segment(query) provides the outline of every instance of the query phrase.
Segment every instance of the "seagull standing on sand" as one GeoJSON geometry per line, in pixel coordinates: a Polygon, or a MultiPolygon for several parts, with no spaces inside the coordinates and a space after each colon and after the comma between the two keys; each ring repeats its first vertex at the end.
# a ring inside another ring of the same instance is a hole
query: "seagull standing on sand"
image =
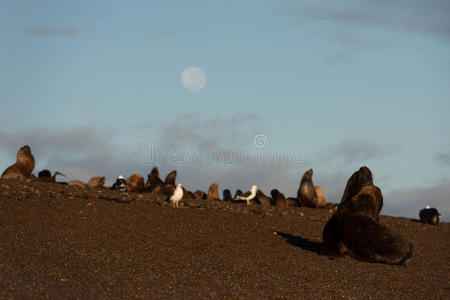
{"type": "Polygon", "coordinates": [[[183,197],[183,189],[181,184],[178,184],[174,192],[169,196],[167,201],[172,203],[174,207],[178,208],[178,204],[180,200],[181,201],[183,197]]]}
{"type": "Polygon", "coordinates": [[[255,185],[253,185],[250,191],[244,193],[235,197],[235,200],[243,200],[247,202],[247,205],[250,205],[251,199],[252,201],[255,197],[258,190],[257,186],[255,185]]]}

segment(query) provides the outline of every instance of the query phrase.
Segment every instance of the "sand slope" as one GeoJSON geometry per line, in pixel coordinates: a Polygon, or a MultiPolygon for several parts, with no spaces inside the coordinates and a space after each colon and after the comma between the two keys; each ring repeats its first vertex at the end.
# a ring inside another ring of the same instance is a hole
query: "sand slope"
{"type": "Polygon", "coordinates": [[[395,297],[410,298],[448,298],[450,294],[450,223],[441,223],[438,227],[427,226],[410,219],[382,216],[381,223],[396,228],[414,244],[414,255],[407,267],[392,266],[359,262],[349,258],[331,260],[319,255],[322,229],[331,213],[323,209],[263,207],[259,205],[227,204],[216,201],[190,201],[178,210],[165,203],[163,197],[151,194],[124,193],[99,189],[82,189],[49,183],[28,182],[19,184],[0,179],[0,297],[70,297],[89,298],[108,297],[196,298],[200,297],[267,298],[279,297],[296,298],[303,297],[340,298],[344,297],[387,298],[395,297]]]}

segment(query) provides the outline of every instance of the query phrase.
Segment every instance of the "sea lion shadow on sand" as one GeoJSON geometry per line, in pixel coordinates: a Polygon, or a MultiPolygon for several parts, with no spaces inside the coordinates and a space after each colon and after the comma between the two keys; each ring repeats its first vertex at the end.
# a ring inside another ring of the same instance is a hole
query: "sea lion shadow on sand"
{"type": "Polygon", "coordinates": [[[308,251],[313,252],[319,255],[322,247],[322,243],[320,242],[316,242],[308,240],[310,239],[303,238],[300,236],[296,236],[289,234],[281,232],[275,232],[275,234],[282,237],[286,239],[286,242],[294,246],[299,247],[304,250],[308,251]]]}

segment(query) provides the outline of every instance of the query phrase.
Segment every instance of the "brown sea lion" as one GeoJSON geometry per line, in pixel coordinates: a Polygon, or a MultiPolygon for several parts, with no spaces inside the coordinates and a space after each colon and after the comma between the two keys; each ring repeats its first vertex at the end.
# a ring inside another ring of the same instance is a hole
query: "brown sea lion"
{"type": "Polygon", "coordinates": [[[183,199],[186,200],[191,200],[195,199],[194,193],[193,193],[185,188],[186,187],[182,187],[183,191],[183,199]]]}
{"type": "Polygon", "coordinates": [[[32,154],[31,149],[27,144],[18,150],[16,158],[16,163],[10,166],[5,170],[1,176],[1,179],[13,179],[24,180],[30,177],[35,165],[35,160],[32,154]]]}
{"type": "Polygon", "coordinates": [[[342,197],[340,202],[341,204],[349,200],[360,191],[363,186],[368,185],[373,185],[373,177],[371,171],[366,166],[362,166],[359,170],[352,174],[347,183],[342,197]]]}
{"type": "Polygon", "coordinates": [[[259,188],[254,199],[255,203],[261,204],[261,205],[265,206],[270,204],[272,200],[271,198],[266,196],[259,188]]]}
{"type": "Polygon", "coordinates": [[[166,176],[164,183],[166,184],[170,184],[175,185],[177,173],[177,171],[175,170],[171,172],[166,176]]]}
{"type": "Polygon", "coordinates": [[[272,189],[270,193],[271,193],[272,201],[272,205],[279,205],[277,206],[284,204],[285,200],[285,196],[277,189],[272,189]]]}
{"type": "Polygon", "coordinates": [[[86,184],[79,180],[71,180],[66,183],[71,186],[75,186],[79,187],[84,188],[88,187],[87,184],[86,184]]]}
{"type": "Polygon", "coordinates": [[[196,190],[194,193],[194,198],[198,200],[202,200],[206,199],[206,195],[205,192],[204,192],[200,190],[196,190]]]}
{"type": "Polygon", "coordinates": [[[63,176],[65,177],[66,175],[60,172],[56,171],[52,176],[51,172],[47,169],[43,169],[45,170],[41,170],[38,174],[38,178],[40,181],[55,182],[56,182],[56,176],[59,175],[63,176]]]}
{"type": "Polygon", "coordinates": [[[129,192],[138,192],[143,190],[144,186],[144,179],[142,175],[138,174],[134,173],[136,174],[132,174],[126,181],[126,185],[128,193],[129,192]]]}
{"type": "Polygon", "coordinates": [[[232,201],[233,199],[231,192],[229,189],[225,189],[223,192],[223,201],[232,201]]]}
{"type": "Polygon", "coordinates": [[[271,191],[272,201],[272,205],[284,207],[292,207],[297,206],[296,201],[295,202],[294,198],[286,199],[286,198],[278,189],[274,189],[272,190],[271,191]]]}
{"type": "Polygon", "coordinates": [[[313,174],[313,170],[309,168],[309,170],[305,172],[301,180],[299,188],[297,194],[298,199],[302,206],[313,208],[317,207],[317,197],[316,192],[312,179],[313,174]]]}
{"type": "Polygon", "coordinates": [[[94,187],[92,188],[99,187],[103,187],[105,183],[105,177],[99,176],[95,176],[97,177],[93,177],[88,181],[87,185],[90,187],[94,187]]]}
{"type": "Polygon", "coordinates": [[[165,195],[167,196],[172,194],[175,191],[176,187],[174,184],[164,184],[161,189],[161,192],[165,195]]]}
{"type": "Polygon", "coordinates": [[[159,175],[159,171],[157,167],[155,166],[148,175],[148,178],[146,183],[146,187],[153,189],[157,186],[161,186],[165,184],[164,183],[160,178],[159,175]]]}
{"type": "Polygon", "coordinates": [[[207,195],[207,200],[220,200],[220,198],[218,190],[218,184],[217,182],[213,182],[209,187],[207,195]]]}
{"type": "Polygon", "coordinates": [[[286,206],[289,207],[299,207],[300,205],[297,197],[289,197],[287,198],[286,199],[286,206]]]}
{"type": "Polygon", "coordinates": [[[325,206],[326,202],[324,192],[322,188],[318,186],[314,186],[317,197],[317,203],[316,207],[317,207],[321,208],[325,206]]]}
{"type": "Polygon", "coordinates": [[[336,211],[324,227],[322,235],[323,237],[323,243],[321,251],[321,255],[336,257],[347,255],[361,261],[378,262],[382,263],[399,265],[403,264],[412,257],[412,244],[393,231],[378,223],[378,216],[381,210],[383,199],[381,191],[378,187],[374,186],[370,170],[363,166],[359,171],[355,172],[350,178],[348,182],[341,202],[336,211]]]}

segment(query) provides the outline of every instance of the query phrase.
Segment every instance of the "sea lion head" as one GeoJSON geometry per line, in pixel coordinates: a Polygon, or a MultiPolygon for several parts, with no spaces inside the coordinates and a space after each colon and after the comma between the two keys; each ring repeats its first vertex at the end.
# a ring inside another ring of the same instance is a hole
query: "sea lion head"
{"type": "Polygon", "coordinates": [[[348,181],[341,200],[341,203],[344,203],[348,201],[355,195],[365,186],[369,185],[373,185],[373,179],[372,174],[369,168],[365,166],[362,166],[359,170],[352,174],[348,181]]]}
{"type": "Polygon", "coordinates": [[[154,166],[156,167],[153,167],[150,173],[150,175],[156,176],[159,177],[159,172],[158,167],[154,166]]]}

